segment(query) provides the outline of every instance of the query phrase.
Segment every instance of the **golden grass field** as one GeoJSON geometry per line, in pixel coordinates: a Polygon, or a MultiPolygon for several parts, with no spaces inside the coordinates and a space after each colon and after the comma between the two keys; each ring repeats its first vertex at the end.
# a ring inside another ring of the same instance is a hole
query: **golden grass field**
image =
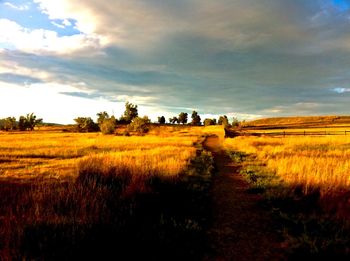
{"type": "Polygon", "coordinates": [[[12,179],[25,180],[31,178],[60,179],[64,180],[76,177],[78,164],[93,158],[111,165],[127,166],[139,173],[155,170],[166,175],[176,175],[184,169],[189,159],[193,157],[195,153],[194,143],[198,141],[204,133],[216,133],[222,136],[224,131],[220,126],[203,128],[189,127],[164,127],[154,127],[148,136],[133,136],[129,137],[109,135],[103,135],[99,133],[72,133],[62,132],[58,128],[48,129],[32,132],[18,132],[0,133],[0,179],[12,179]]]}
{"type": "Polygon", "coordinates": [[[330,125],[341,125],[350,123],[350,116],[305,116],[303,117],[297,116],[293,117],[283,117],[267,118],[259,119],[251,121],[245,123],[246,126],[257,126],[255,127],[264,126],[270,127],[273,126],[320,126],[322,127],[330,125]]]}
{"type": "MultiPolygon", "coordinates": [[[[201,241],[196,238],[203,238],[202,228],[205,221],[207,197],[213,162],[210,153],[203,152],[200,144],[206,135],[215,134],[223,137],[224,133],[223,127],[154,126],[146,136],[127,136],[105,135],[98,133],[79,133],[67,132],[64,127],[44,128],[31,132],[0,132],[0,260],[105,260],[111,255],[116,259],[127,259],[138,260],[140,256],[156,256],[155,260],[168,255],[168,249],[176,249],[175,256],[189,255],[194,245],[203,249],[201,241]],[[141,248],[147,249],[148,253],[133,251],[141,248]],[[162,240],[165,235],[168,241],[162,240]]],[[[193,255],[201,255],[202,251],[197,251],[193,255]]]]}
{"type": "Polygon", "coordinates": [[[326,136],[318,137],[306,136],[270,137],[257,137],[249,136],[247,137],[238,137],[234,139],[226,139],[224,145],[226,149],[240,151],[257,156],[257,160],[264,163],[269,171],[276,173],[282,180],[291,185],[303,185],[307,191],[309,188],[320,187],[322,192],[333,191],[350,187],[350,136],[326,136]]]}

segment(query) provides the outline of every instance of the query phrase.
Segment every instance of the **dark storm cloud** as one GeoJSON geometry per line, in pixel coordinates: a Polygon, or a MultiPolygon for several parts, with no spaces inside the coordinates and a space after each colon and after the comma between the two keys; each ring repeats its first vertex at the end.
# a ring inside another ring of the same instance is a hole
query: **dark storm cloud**
{"type": "MultiPolygon", "coordinates": [[[[151,105],[174,111],[197,108],[203,113],[213,114],[230,113],[260,115],[335,114],[347,113],[349,93],[334,91],[349,87],[350,73],[348,69],[350,65],[350,1],[341,0],[308,1],[304,0],[233,0],[149,1],[106,1],[86,0],[82,9],[92,11],[97,18],[95,32],[110,39],[110,44],[94,56],[75,55],[65,56],[30,55],[19,52],[9,51],[0,53],[0,58],[18,62],[23,66],[49,72],[53,81],[72,85],[82,89],[82,92],[64,92],[64,94],[94,99],[104,97],[153,97],[151,105]]],[[[82,4],[78,1],[69,1],[72,8],[82,4]]],[[[18,83],[24,80],[18,77],[18,83]]]]}

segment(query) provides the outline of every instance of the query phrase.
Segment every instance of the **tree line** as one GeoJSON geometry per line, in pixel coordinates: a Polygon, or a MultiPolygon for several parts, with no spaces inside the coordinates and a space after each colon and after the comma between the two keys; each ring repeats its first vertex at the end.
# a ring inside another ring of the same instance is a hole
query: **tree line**
{"type": "Polygon", "coordinates": [[[31,131],[38,125],[42,124],[43,120],[42,118],[37,119],[37,117],[34,113],[30,113],[25,116],[20,116],[18,120],[18,122],[15,117],[9,117],[2,119],[0,119],[0,130],[10,131],[10,130],[31,131]]]}
{"type": "MultiPolygon", "coordinates": [[[[75,130],[79,132],[95,132],[100,131],[105,134],[113,134],[118,124],[121,125],[127,125],[127,132],[134,131],[132,132],[146,133],[149,129],[149,125],[151,124],[151,120],[146,116],[140,117],[138,113],[138,106],[128,102],[125,103],[125,110],[118,120],[114,115],[110,115],[105,111],[97,113],[97,123],[90,117],[78,117],[74,119],[75,123],[75,130]]],[[[231,123],[226,115],[220,116],[218,120],[205,118],[203,122],[197,111],[192,111],[190,122],[188,113],[182,111],[178,116],[174,116],[168,119],[168,123],[167,122],[164,116],[159,116],[157,122],[158,124],[176,124],[198,126],[223,125],[226,127],[236,127],[240,124],[236,118],[232,119],[231,123]]],[[[34,130],[35,126],[42,124],[43,119],[38,119],[34,113],[30,113],[25,116],[20,116],[17,122],[16,117],[9,117],[4,119],[0,119],[0,130],[8,131],[12,130],[29,131],[34,130]]]]}
{"type": "MultiPolygon", "coordinates": [[[[103,112],[97,113],[97,122],[95,123],[91,117],[79,117],[75,119],[77,131],[82,132],[89,132],[101,130],[100,131],[105,134],[113,134],[118,124],[122,124],[127,125],[127,131],[133,131],[141,133],[146,133],[149,129],[149,125],[151,122],[148,116],[139,117],[138,110],[138,106],[132,103],[126,102],[125,106],[125,110],[122,116],[118,120],[114,115],[110,116],[107,112],[103,112]]],[[[191,115],[191,120],[189,123],[189,117],[188,113],[182,112],[177,116],[172,117],[168,119],[168,124],[177,124],[197,126],[224,125],[226,128],[231,127],[235,127],[239,126],[239,122],[236,117],[232,119],[231,123],[226,115],[220,116],[218,120],[214,119],[206,119],[202,122],[201,118],[197,111],[193,111],[191,115]]],[[[167,124],[165,116],[159,116],[156,123],[161,124],[167,124]]]]}

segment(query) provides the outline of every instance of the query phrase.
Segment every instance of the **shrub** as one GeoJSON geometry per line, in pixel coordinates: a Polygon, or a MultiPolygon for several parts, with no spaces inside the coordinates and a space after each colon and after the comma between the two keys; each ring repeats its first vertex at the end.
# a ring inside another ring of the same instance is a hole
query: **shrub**
{"type": "Polygon", "coordinates": [[[103,122],[99,124],[100,129],[103,134],[113,134],[115,130],[116,126],[116,121],[114,117],[111,117],[111,118],[103,120],[103,122]]]}
{"type": "Polygon", "coordinates": [[[215,123],[214,119],[207,119],[209,118],[205,119],[203,123],[204,123],[204,127],[205,126],[215,125],[215,123]]]}
{"type": "Polygon", "coordinates": [[[134,118],[132,122],[128,125],[128,130],[131,131],[135,131],[139,133],[146,133],[149,131],[149,127],[150,121],[148,117],[146,116],[142,117],[144,118],[138,117],[134,118]]]}
{"type": "Polygon", "coordinates": [[[89,117],[79,117],[73,120],[76,122],[76,128],[78,132],[93,132],[98,131],[99,128],[97,124],[89,117]]]}

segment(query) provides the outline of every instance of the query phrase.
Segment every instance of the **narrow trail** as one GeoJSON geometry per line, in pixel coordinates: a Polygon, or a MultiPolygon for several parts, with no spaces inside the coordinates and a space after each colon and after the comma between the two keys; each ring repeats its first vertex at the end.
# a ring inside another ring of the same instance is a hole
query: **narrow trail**
{"type": "Polygon", "coordinates": [[[278,251],[279,247],[277,234],[273,232],[272,225],[268,214],[256,204],[259,199],[257,195],[247,193],[248,184],[239,172],[240,166],[233,163],[227,154],[222,150],[219,138],[215,136],[207,137],[203,147],[212,152],[217,168],[217,173],[213,182],[212,194],[213,200],[212,204],[213,212],[213,225],[209,233],[211,247],[215,252],[214,257],[207,258],[207,260],[235,260],[239,261],[274,260],[284,260],[278,251]]]}

